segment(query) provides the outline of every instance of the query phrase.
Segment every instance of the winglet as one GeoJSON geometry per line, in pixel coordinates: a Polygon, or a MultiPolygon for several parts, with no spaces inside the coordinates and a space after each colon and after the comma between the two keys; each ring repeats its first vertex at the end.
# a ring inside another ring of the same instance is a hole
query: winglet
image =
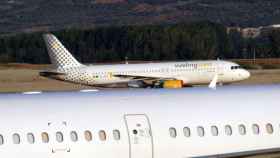
{"type": "Polygon", "coordinates": [[[215,75],[210,83],[208,87],[215,90],[216,88],[218,76],[216,73],[215,75]]]}

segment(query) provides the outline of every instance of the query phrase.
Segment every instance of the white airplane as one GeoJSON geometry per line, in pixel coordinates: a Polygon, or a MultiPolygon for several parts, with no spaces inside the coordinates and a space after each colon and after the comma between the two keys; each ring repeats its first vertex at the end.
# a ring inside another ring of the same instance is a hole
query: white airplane
{"type": "Polygon", "coordinates": [[[216,77],[218,83],[229,83],[239,81],[246,79],[250,76],[250,73],[235,63],[226,61],[197,61],[179,62],[157,63],[133,64],[102,65],[88,66],[79,63],[58,40],[53,34],[46,34],[43,36],[47,47],[48,53],[50,57],[53,68],[54,69],[40,72],[40,75],[46,77],[80,84],[100,86],[105,85],[123,83],[128,83],[129,86],[138,87],[144,87],[148,85],[153,85],[163,83],[163,87],[181,87],[184,85],[209,84],[216,77]]]}
{"type": "Polygon", "coordinates": [[[177,158],[200,157],[235,157],[280,151],[280,108],[279,103],[280,85],[272,85],[271,86],[249,87],[230,86],[222,87],[218,90],[212,90],[202,87],[183,89],[145,89],[121,91],[94,91],[72,92],[40,93],[6,94],[0,94],[0,157],[5,158],[91,158],[95,157],[102,158],[177,158]]]}

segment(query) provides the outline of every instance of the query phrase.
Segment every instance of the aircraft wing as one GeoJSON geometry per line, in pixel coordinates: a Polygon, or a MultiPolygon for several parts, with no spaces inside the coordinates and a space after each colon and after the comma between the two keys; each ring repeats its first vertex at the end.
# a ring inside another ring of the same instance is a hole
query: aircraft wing
{"type": "Polygon", "coordinates": [[[169,78],[159,77],[147,76],[131,75],[125,75],[117,74],[112,76],[122,78],[128,78],[134,80],[144,80],[142,81],[147,80],[151,81],[166,80],[175,80],[175,78],[169,78]]]}

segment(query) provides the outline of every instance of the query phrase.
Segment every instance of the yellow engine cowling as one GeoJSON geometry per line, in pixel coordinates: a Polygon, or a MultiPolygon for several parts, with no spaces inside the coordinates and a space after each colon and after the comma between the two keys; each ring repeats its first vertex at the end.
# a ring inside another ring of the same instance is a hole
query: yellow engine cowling
{"type": "Polygon", "coordinates": [[[164,81],[163,84],[163,88],[182,88],[183,86],[183,81],[181,80],[166,80],[168,81],[164,81]]]}

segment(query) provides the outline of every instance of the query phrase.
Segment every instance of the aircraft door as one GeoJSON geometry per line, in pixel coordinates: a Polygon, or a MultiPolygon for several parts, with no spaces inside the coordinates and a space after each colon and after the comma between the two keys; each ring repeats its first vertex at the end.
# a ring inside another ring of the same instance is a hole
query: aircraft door
{"type": "Polygon", "coordinates": [[[131,158],[153,158],[153,141],[151,127],[149,120],[147,116],[143,114],[135,114],[131,115],[125,115],[125,120],[129,137],[130,157],[131,158]]]}

